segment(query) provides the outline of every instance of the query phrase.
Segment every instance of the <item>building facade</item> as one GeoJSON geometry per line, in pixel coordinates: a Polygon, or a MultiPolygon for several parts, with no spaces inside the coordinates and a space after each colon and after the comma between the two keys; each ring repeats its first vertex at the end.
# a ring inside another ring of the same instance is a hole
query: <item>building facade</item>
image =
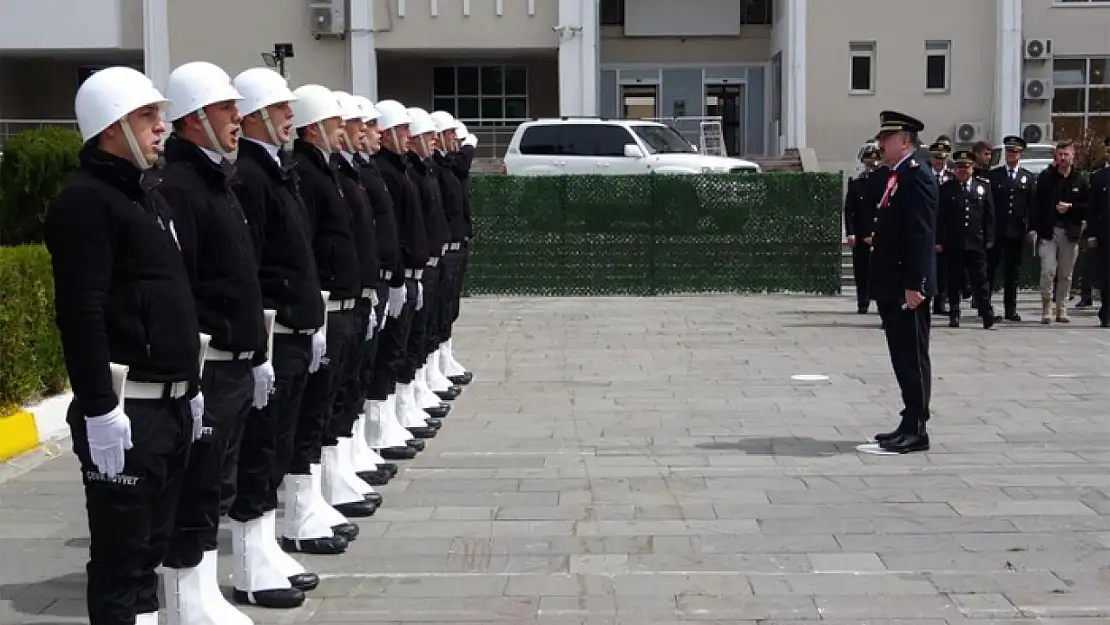
{"type": "Polygon", "coordinates": [[[813,147],[824,170],[849,168],[861,143],[874,133],[878,111],[889,107],[913,112],[927,124],[926,139],[943,133],[967,143],[1018,133],[1045,141],[1086,132],[1110,133],[1110,0],[935,0],[926,6],[911,0],[235,0],[8,0],[0,4],[0,120],[69,119],[75,90],[84,76],[107,64],[127,64],[144,69],[160,85],[175,65],[194,60],[212,61],[232,73],[261,64],[277,43],[291,43],[295,54],[283,63],[293,85],[313,82],[430,109],[447,109],[479,130],[489,155],[499,155],[517,120],[537,116],[592,115],[673,119],[678,127],[705,117],[720,118],[728,152],[744,155],[773,155],[794,147],[813,147]]]}

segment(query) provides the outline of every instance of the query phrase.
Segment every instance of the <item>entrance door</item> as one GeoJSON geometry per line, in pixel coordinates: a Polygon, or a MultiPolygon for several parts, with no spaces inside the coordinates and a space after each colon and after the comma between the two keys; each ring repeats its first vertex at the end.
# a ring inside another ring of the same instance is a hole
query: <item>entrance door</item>
{"type": "Polygon", "coordinates": [[[658,85],[622,85],[622,113],[624,119],[654,119],[658,117],[658,85]]]}
{"type": "Polygon", "coordinates": [[[744,117],[745,85],[739,84],[725,84],[706,84],[705,89],[705,110],[707,116],[720,117],[726,151],[729,156],[736,156],[744,154],[744,117]]]}

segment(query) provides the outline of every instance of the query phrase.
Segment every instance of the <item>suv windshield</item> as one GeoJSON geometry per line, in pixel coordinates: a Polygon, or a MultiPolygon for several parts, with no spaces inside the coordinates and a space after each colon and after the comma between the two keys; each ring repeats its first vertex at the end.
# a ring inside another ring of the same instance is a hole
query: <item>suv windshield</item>
{"type": "MultiPolygon", "coordinates": [[[[1055,150],[1054,146],[1029,146],[1022,154],[1021,158],[1024,160],[1043,160],[1052,161],[1055,157],[1055,150]]],[[[992,151],[990,165],[992,168],[998,165],[1002,162],[1002,148],[995,147],[992,151]]]]}
{"type": "Polygon", "coordinates": [[[659,125],[631,125],[633,131],[647,147],[650,154],[683,153],[697,153],[697,150],[670,127],[659,125]]]}

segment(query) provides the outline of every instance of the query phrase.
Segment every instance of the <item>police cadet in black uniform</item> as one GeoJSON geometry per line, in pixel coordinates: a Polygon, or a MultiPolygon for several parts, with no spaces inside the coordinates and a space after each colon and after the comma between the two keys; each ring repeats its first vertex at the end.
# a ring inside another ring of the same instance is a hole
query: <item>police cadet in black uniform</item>
{"type": "Polygon", "coordinates": [[[1088,249],[1087,253],[1091,255],[1094,266],[1093,272],[1100,295],[1100,306],[1098,313],[1101,328],[1110,328],[1110,136],[1103,140],[1107,160],[1102,167],[1092,173],[1089,178],[1089,206],[1088,223],[1085,236],[1088,249]]]}
{"type": "Polygon", "coordinates": [[[266,406],[274,383],[274,372],[268,360],[267,342],[257,264],[245,216],[230,186],[235,169],[226,156],[237,150],[240,118],[236,102],[241,99],[224,70],[205,62],[191,62],[176,68],[169,76],[166,96],[173,101],[167,116],[175,129],[165,146],[166,167],[161,171],[160,191],[169,203],[195,299],[201,331],[211,336],[201,382],[206,398],[203,435],[193,446],[175,529],[164,565],[168,611],[190,625],[241,621],[244,617],[220,595],[209,598],[204,587],[216,587],[219,521],[232,502],[242,433],[252,409],[266,406]]]}
{"type": "Polygon", "coordinates": [[[876,199],[873,194],[873,181],[871,177],[874,173],[876,164],[879,158],[879,151],[877,147],[867,147],[863,153],[861,160],[866,170],[857,178],[849,181],[844,208],[844,220],[847,243],[852,249],[853,274],[857,292],[857,312],[864,315],[868,312],[870,301],[868,290],[872,232],[874,221],[876,199]]]}
{"type": "Polygon", "coordinates": [[[1016,322],[1022,320],[1017,311],[1017,282],[1025,251],[1026,234],[1029,230],[1029,213],[1035,194],[1035,175],[1020,165],[1021,155],[1027,144],[1022,138],[1013,135],[1004,137],[1005,165],[991,170],[988,174],[996,215],[995,244],[988,252],[988,273],[991,293],[997,290],[1000,279],[1002,283],[1004,319],[1016,322]]]}
{"type": "MultiPolygon", "coordinates": [[[[327,306],[325,362],[319,371],[309,377],[303,399],[290,474],[312,476],[313,496],[308,504],[313,513],[329,519],[335,532],[349,541],[357,538],[359,526],[348,522],[345,516],[370,516],[378,506],[366,501],[349,503],[340,510],[324,501],[322,490],[322,449],[329,434],[329,429],[357,331],[354,307],[362,291],[352,213],[338,181],[336,167],[341,147],[340,134],[343,129],[343,113],[333,92],[321,85],[304,85],[294,90],[293,113],[297,136],[294,142],[294,153],[302,197],[308,214],[320,285],[329,295],[327,306]]],[[[300,549],[296,540],[286,540],[283,544],[288,549],[300,549]]]]}
{"type": "MultiPolygon", "coordinates": [[[[418,439],[407,443],[418,451],[425,447],[422,439],[434,437],[437,430],[425,421],[412,393],[413,374],[408,359],[409,339],[416,311],[423,308],[424,290],[423,279],[430,255],[420,190],[409,175],[409,162],[406,156],[412,120],[407,109],[400,102],[385,100],[375,105],[380,114],[379,125],[382,132],[382,148],[373,157],[392,199],[397,224],[401,264],[393,271],[403,273],[407,293],[403,309],[390,312],[397,322],[387,321],[382,338],[382,350],[375,368],[375,376],[380,371],[396,385],[382,412],[382,419],[395,418],[418,439]]],[[[379,452],[387,459],[391,459],[388,448],[379,452]]]]}
{"type": "MultiPolygon", "coordinates": [[[[292,478],[285,480],[291,457],[299,410],[308,375],[318,370],[325,351],[325,338],[319,331],[326,319],[315,262],[309,240],[307,217],[296,187],[291,156],[282,149],[292,135],[292,95],[283,76],[268,68],[251,68],[236,76],[232,84],[244,99],[239,102],[243,136],[239,146],[233,189],[245,213],[259,267],[259,277],[264,307],[276,311],[270,358],[276,374],[275,392],[266,406],[253,412],[244,430],[241,447],[236,497],[229,511],[233,537],[232,550],[241,565],[234,570],[235,599],[268,607],[288,608],[302,605],[305,591],[315,589],[320,579],[280,549],[275,541],[278,487],[286,480],[287,507],[294,503],[297,487],[292,478]]],[[[327,525],[316,542],[304,541],[305,551],[324,554],[343,551],[327,525]]],[[[295,515],[288,507],[287,524],[295,515]]]]}
{"type": "Polygon", "coordinates": [[[86,597],[90,625],[158,625],[158,568],[168,545],[191,443],[199,435],[204,402],[198,391],[199,332],[193,296],[164,202],[141,181],[142,173],[157,160],[159,139],[166,130],[158,113],[169,104],[147,77],[128,67],[109,67],[94,74],[77,89],[75,111],[83,144],[77,171],[46,211],[45,241],[52,258],[56,319],[74,397],[66,415],[84,484],[90,536],[86,597]],[[122,397],[113,381],[112,363],[128,368],[122,397]]]}
{"type": "Polygon", "coordinates": [[[995,316],[990,301],[989,283],[987,277],[987,254],[994,246],[996,226],[994,205],[988,181],[972,177],[974,158],[969,150],[957,150],[953,156],[955,166],[954,177],[939,187],[940,199],[936,239],[938,252],[946,255],[948,275],[947,294],[951,328],[959,327],[961,292],[968,281],[984,328],[989,329],[995,325],[995,316]]]}
{"type": "Polygon", "coordinates": [[[466,234],[459,250],[448,250],[448,257],[460,257],[458,275],[454,285],[453,304],[450,312],[446,343],[441,346],[441,370],[451,383],[459,385],[469,384],[473,378],[473,374],[457,361],[454,355],[452,329],[460,314],[460,302],[465,292],[465,277],[468,271],[470,255],[469,247],[474,235],[470,186],[470,173],[478,143],[478,137],[468,132],[464,124],[456,120],[454,135],[457,147],[449,153],[449,162],[452,170],[461,183],[463,195],[463,216],[466,226],[466,234]]]}
{"type": "Polygon", "coordinates": [[[459,301],[459,285],[467,240],[471,230],[467,218],[466,193],[453,161],[453,155],[459,148],[456,132],[459,123],[446,111],[437,111],[431,114],[436,124],[438,148],[435,152],[434,161],[450,237],[450,242],[442,261],[441,299],[429,367],[433,374],[443,380],[447,342],[451,336],[451,326],[458,313],[459,301]]]}
{"type": "Polygon", "coordinates": [[[883,450],[902,453],[929,450],[929,439],[926,431],[931,391],[931,363],[929,353],[930,313],[928,300],[936,295],[935,235],[938,206],[938,186],[935,178],[914,155],[917,136],[925,127],[921,122],[907,115],[892,111],[883,111],[880,115],[880,145],[884,162],[891,166],[883,196],[877,207],[871,267],[871,296],[876,302],[882,319],[892,363],[905,406],[898,427],[890,432],[876,435],[875,440],[883,450]]]}

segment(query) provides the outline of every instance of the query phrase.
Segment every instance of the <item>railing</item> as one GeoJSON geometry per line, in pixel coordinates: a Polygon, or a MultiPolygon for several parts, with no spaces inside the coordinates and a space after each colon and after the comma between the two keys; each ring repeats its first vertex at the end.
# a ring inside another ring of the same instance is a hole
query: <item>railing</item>
{"type": "Polygon", "coordinates": [[[476,149],[476,158],[503,158],[517,127],[529,119],[523,118],[501,118],[499,119],[460,119],[461,122],[467,126],[468,131],[478,137],[479,143],[476,149]]]}
{"type": "Polygon", "coordinates": [[[0,150],[8,137],[26,130],[52,125],[60,126],[77,130],[77,125],[76,120],[58,120],[36,119],[9,119],[11,120],[0,119],[0,150]]]}

